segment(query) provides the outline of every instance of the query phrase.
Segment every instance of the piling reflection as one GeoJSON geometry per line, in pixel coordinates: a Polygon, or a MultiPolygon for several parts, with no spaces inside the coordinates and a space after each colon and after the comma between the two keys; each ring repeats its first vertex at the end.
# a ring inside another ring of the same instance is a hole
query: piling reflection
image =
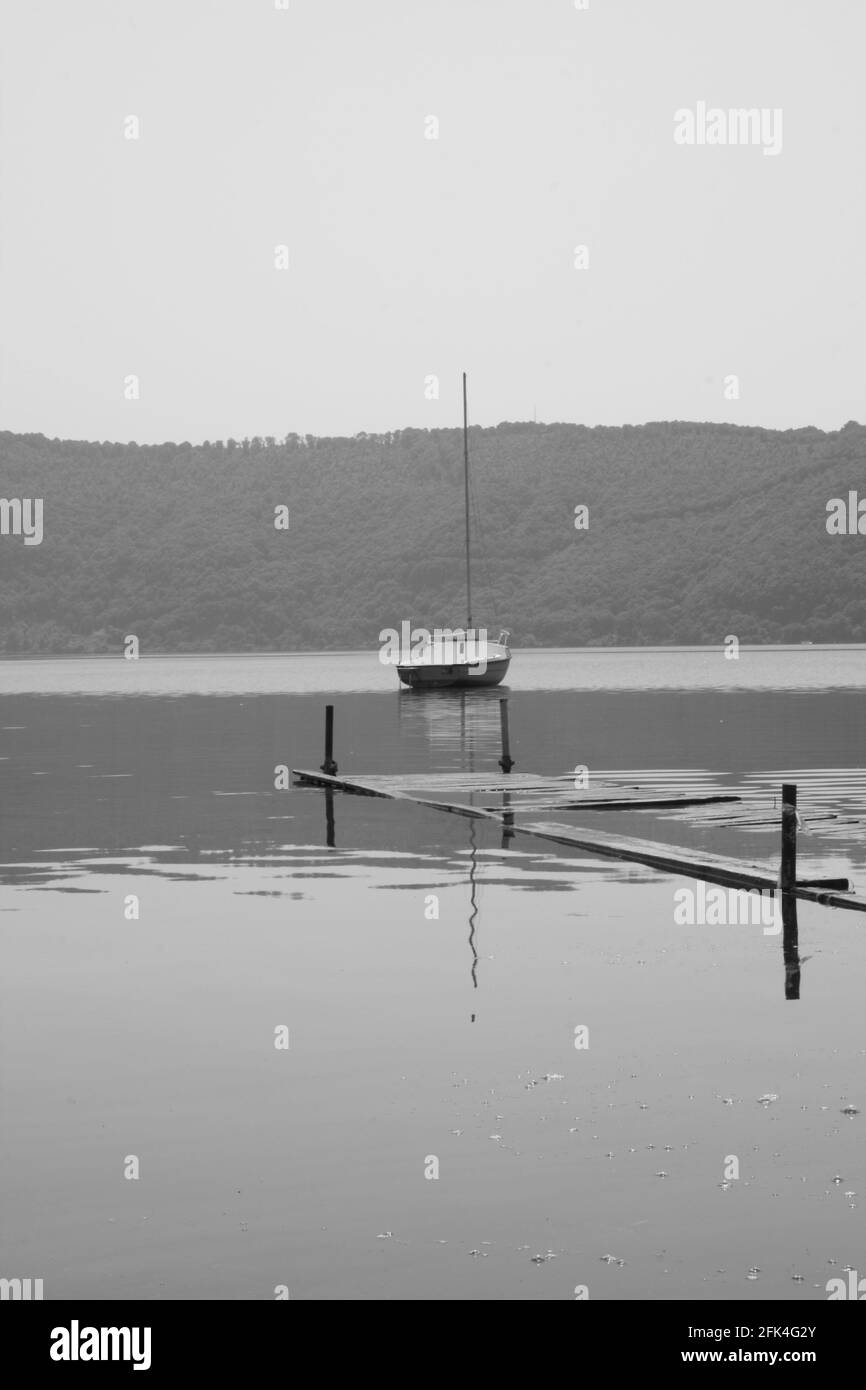
{"type": "Polygon", "coordinates": [[[401,733],[411,740],[415,740],[444,755],[439,766],[474,771],[476,758],[482,767],[495,766],[500,750],[500,699],[508,695],[508,688],[501,687],[491,688],[419,691],[403,690],[399,696],[399,721],[401,733]]]}
{"type": "Polygon", "coordinates": [[[782,893],[783,953],[785,969],[785,1000],[800,1000],[800,974],[801,960],[799,954],[797,909],[797,899],[793,893],[782,893]]]}
{"type": "MultiPolygon", "coordinates": [[[[476,929],[479,913],[478,882],[478,850],[477,821],[469,816],[467,820],[469,831],[469,893],[468,942],[471,956],[470,975],[473,990],[478,990],[478,970],[480,957],[476,945],[476,929]]],[[[323,788],[325,811],[325,840],[327,847],[332,849],[336,847],[334,792],[329,788],[323,788]]],[[[513,834],[513,830],[503,830],[503,848],[507,835],[513,834]]],[[[471,1015],[471,1023],[477,1021],[474,1011],[471,1015]]]]}
{"type": "Polygon", "coordinates": [[[510,792],[502,792],[502,831],[501,848],[504,850],[509,848],[509,843],[514,835],[514,812],[508,808],[512,805],[510,792]]]}

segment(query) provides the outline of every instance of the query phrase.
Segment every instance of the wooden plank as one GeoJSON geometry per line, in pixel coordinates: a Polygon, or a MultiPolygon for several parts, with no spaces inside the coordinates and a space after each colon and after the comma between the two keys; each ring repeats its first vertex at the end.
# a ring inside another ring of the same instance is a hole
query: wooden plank
{"type": "MultiPolygon", "coordinates": [[[[639,786],[628,788],[622,784],[593,779],[588,788],[577,788],[570,785],[574,779],[547,778],[534,775],[512,773],[501,777],[496,776],[424,774],[395,776],[384,776],[377,774],[361,774],[361,780],[383,789],[430,788],[449,790],[501,792],[506,791],[535,791],[557,796],[585,792],[594,796],[604,791],[623,798],[631,791],[640,794],[644,789],[639,786]]],[[[664,791],[664,795],[685,795],[683,791],[664,791]]],[[[709,790],[695,795],[719,795],[709,790]]]]}
{"type": "Polygon", "coordinates": [[[512,774],[509,778],[501,780],[491,776],[483,778],[472,778],[419,775],[413,777],[405,776],[397,778],[383,777],[376,775],[364,775],[364,780],[385,788],[392,786],[399,788],[407,786],[435,786],[474,789],[508,786],[554,789],[553,785],[541,779],[512,774]]]}
{"type": "MultiPolygon", "coordinates": [[[[585,799],[576,799],[573,794],[565,794],[554,800],[527,803],[516,800],[509,804],[507,810],[519,812],[553,809],[568,810],[598,809],[603,810],[612,809],[627,810],[683,808],[721,802],[737,802],[741,798],[731,795],[698,796],[685,798],[678,796],[633,796],[625,799],[614,794],[604,798],[589,796],[585,799]]],[[[502,809],[490,805],[484,809],[502,809]]]]}
{"type": "Polygon", "coordinates": [[[769,888],[776,887],[777,879],[766,866],[733,860],[696,849],[690,849],[594,829],[586,829],[550,822],[537,822],[515,826],[521,833],[547,839],[576,848],[643,863],[649,866],[681,873],[685,871],[703,878],[708,873],[722,876],[729,881],[741,881],[746,886],[769,888]]]}
{"type": "MultiPolygon", "coordinates": [[[[716,825],[746,823],[780,825],[780,817],[777,811],[741,803],[740,808],[718,812],[708,811],[700,815],[701,824],[716,825]]],[[[829,814],[816,814],[812,815],[801,815],[801,824],[834,820],[837,816],[829,814]]]]}
{"type": "Polygon", "coordinates": [[[406,797],[404,793],[395,789],[381,788],[367,781],[356,778],[348,779],[344,777],[331,776],[322,772],[292,769],[292,776],[298,778],[302,784],[320,786],[336,790],[391,799],[406,799],[417,801],[417,798],[406,797]]]}
{"type": "MultiPolygon", "coordinates": [[[[542,838],[589,852],[640,863],[679,875],[685,874],[720,884],[765,890],[779,890],[779,880],[765,866],[741,863],[704,852],[593,830],[584,830],[554,823],[523,824],[515,824],[516,832],[542,838]]],[[[866,902],[798,884],[793,890],[794,896],[828,905],[866,912],[866,902]]]]}
{"type": "Polygon", "coordinates": [[[831,889],[845,891],[850,891],[850,881],[846,878],[826,878],[798,879],[797,883],[799,887],[810,888],[818,888],[831,889]]]}

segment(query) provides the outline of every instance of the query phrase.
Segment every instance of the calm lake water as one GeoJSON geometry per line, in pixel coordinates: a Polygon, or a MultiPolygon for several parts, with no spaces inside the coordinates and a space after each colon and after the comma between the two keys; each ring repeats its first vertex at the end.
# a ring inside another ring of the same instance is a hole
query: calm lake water
{"type": "MultiPolygon", "coordinates": [[[[342,773],[496,769],[500,694],[509,693],[516,770],[556,774],[585,764],[590,776],[750,791],[770,813],[783,778],[800,786],[800,870],[847,877],[866,897],[866,648],[742,649],[736,662],[711,649],[517,652],[506,689],[423,694],[398,690],[394,673],[368,654],[0,661],[0,932],[0,1149],[3,1171],[1,1276],[43,1278],[46,1298],[269,1299],[285,1284],[292,1299],[569,1299],[585,1284],[591,1299],[826,1299],[826,1280],[866,1264],[866,1034],[863,1027],[866,915],[799,904],[800,999],[786,998],[782,940],[757,926],[691,927],[674,923],[674,891],[694,883],[516,835],[503,850],[498,827],[385,800],[335,795],[312,789],[275,790],[275,768],[319,767],[326,697],[336,705],[336,755],[342,773]],[[589,1028],[589,1048],[574,1048],[578,1026],[589,1028]],[[278,1027],[289,1029],[289,1049],[274,1047],[278,1027]],[[141,1176],[123,1176],[133,1154],[141,1176]],[[734,1155],[740,1179],[724,1181],[734,1155]]],[[[777,826],[709,827],[686,812],[579,812],[572,821],[778,865],[777,826]]]]}

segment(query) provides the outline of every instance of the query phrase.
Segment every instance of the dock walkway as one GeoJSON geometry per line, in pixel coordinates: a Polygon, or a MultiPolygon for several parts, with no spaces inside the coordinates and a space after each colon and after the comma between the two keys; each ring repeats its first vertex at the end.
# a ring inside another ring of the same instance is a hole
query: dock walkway
{"type": "MultiPolygon", "coordinates": [[[[597,827],[587,828],[546,820],[524,819],[541,811],[673,810],[745,801],[741,794],[666,789],[593,779],[587,787],[575,786],[575,775],[547,776],[524,773],[455,773],[343,776],[294,768],[292,774],[300,784],[354,794],[402,800],[448,813],[489,820],[502,826],[506,834],[524,834],[586,852],[639,863],[663,871],[747,890],[772,891],[779,889],[779,875],[766,865],[748,863],[694,849],[622,835],[597,827]]],[[[820,882],[797,882],[791,893],[798,898],[856,911],[866,911],[866,902],[847,893],[845,880],[822,887],[820,882]]],[[[742,806],[742,813],[716,817],[715,825],[782,825],[781,811],[766,807],[742,806]]]]}

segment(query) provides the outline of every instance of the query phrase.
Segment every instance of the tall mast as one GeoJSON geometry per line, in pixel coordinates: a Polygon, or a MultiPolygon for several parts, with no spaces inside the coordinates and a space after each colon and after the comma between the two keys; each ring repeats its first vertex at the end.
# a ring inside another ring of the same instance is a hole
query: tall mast
{"type": "Polygon", "coordinates": [[[464,452],[465,492],[465,531],[466,565],[467,615],[467,625],[470,629],[472,625],[471,602],[470,534],[469,460],[468,445],[467,380],[465,371],[463,377],[464,452]]]}

